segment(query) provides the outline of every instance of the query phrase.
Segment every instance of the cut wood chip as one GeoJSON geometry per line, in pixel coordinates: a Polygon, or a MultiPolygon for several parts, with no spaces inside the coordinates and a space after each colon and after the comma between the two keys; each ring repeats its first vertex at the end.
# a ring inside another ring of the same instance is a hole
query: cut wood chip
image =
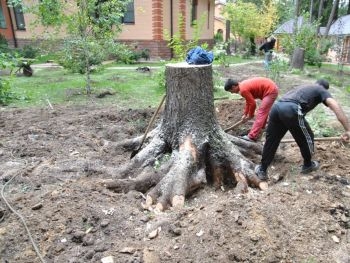
{"type": "Polygon", "coordinates": [[[122,253],[129,254],[134,254],[136,250],[136,248],[132,247],[124,247],[123,249],[118,252],[122,253]]]}
{"type": "Polygon", "coordinates": [[[159,232],[161,231],[161,227],[158,227],[158,228],[149,233],[148,238],[153,239],[158,236],[159,232]]]}
{"type": "Polygon", "coordinates": [[[259,189],[262,190],[267,190],[268,188],[268,183],[266,182],[260,182],[259,185],[259,189]]]}

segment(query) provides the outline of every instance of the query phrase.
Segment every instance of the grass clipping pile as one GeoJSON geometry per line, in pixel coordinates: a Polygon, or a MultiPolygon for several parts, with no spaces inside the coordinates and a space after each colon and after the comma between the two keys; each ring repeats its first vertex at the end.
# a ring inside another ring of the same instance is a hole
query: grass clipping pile
{"type": "MultiPolygon", "coordinates": [[[[270,188],[264,192],[250,187],[246,195],[235,194],[233,189],[206,187],[193,193],[181,210],[169,210],[164,213],[154,213],[142,208],[143,194],[132,189],[127,193],[116,193],[105,188],[100,182],[113,176],[116,168],[130,158],[130,151],[106,146],[106,142],[115,142],[141,134],[152,114],[151,110],[138,111],[128,110],[119,112],[115,108],[57,108],[53,111],[42,109],[24,109],[0,110],[0,177],[3,196],[23,218],[43,259],[47,262],[105,262],[109,259],[115,262],[349,262],[350,240],[350,159],[349,148],[338,142],[317,142],[315,159],[321,161],[321,169],[306,176],[299,175],[301,159],[298,147],[293,143],[281,145],[278,157],[270,169],[270,188]]],[[[21,220],[7,208],[2,198],[0,204],[0,253],[2,262],[40,262],[21,220]]],[[[236,122],[243,105],[242,101],[227,100],[219,103],[215,107],[220,125],[225,128],[236,122]]],[[[249,123],[229,132],[233,135],[240,135],[249,129],[249,123]]]]}

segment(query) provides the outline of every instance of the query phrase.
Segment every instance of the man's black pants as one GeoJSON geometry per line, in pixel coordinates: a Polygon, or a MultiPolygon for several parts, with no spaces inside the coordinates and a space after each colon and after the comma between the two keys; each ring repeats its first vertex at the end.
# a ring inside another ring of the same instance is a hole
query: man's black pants
{"type": "Polygon", "coordinates": [[[314,135],[303,113],[299,104],[293,102],[277,101],[270,110],[268,125],[266,131],[266,141],[263,148],[262,159],[262,169],[266,170],[273,160],[273,159],[281,140],[288,130],[289,130],[300,149],[305,165],[311,165],[312,154],[314,153],[314,135]]]}

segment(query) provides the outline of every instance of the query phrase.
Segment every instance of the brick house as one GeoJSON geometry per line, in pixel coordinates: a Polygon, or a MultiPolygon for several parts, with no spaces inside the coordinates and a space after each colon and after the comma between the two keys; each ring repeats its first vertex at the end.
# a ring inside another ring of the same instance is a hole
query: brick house
{"type": "Polygon", "coordinates": [[[226,19],[225,19],[222,14],[224,6],[225,8],[226,2],[227,1],[221,0],[215,0],[215,6],[214,25],[214,34],[220,33],[223,37],[225,40],[226,32],[226,19]]]}
{"type": "MultiPolygon", "coordinates": [[[[179,17],[180,13],[184,17],[185,27],[182,33],[183,37],[187,40],[193,39],[194,29],[191,23],[195,20],[206,19],[201,30],[200,41],[206,42],[211,46],[213,42],[214,28],[214,18],[215,0],[171,0],[167,1],[161,0],[131,0],[123,19],[122,31],[117,37],[117,39],[128,44],[132,45],[138,49],[149,49],[151,58],[160,58],[167,59],[172,57],[171,49],[167,47],[167,43],[164,37],[164,33],[167,32],[172,35],[179,31],[179,17]]],[[[40,36],[44,29],[39,27],[35,27],[35,34],[30,25],[35,19],[34,15],[27,13],[23,13],[20,8],[7,7],[6,0],[0,0],[0,34],[4,36],[12,47],[21,47],[32,42],[34,38],[40,36]]],[[[25,3],[32,0],[24,0],[25,3]]],[[[62,38],[64,37],[64,33],[62,33],[62,38]]]]}

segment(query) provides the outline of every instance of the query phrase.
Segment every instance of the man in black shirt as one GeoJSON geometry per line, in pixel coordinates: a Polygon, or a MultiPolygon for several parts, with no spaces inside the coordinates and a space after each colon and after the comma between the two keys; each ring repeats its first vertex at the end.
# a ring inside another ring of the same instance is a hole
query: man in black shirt
{"type": "Polygon", "coordinates": [[[273,51],[276,41],[276,39],[272,36],[268,38],[267,38],[265,43],[264,44],[260,46],[259,50],[264,52],[264,65],[267,70],[269,66],[271,61],[272,61],[273,55],[273,51]]]}
{"type": "Polygon", "coordinates": [[[312,161],[312,155],[314,152],[314,135],[308,123],[305,118],[305,115],[319,104],[322,103],[331,109],[335,114],[338,120],[344,128],[346,132],[340,137],[345,141],[350,141],[350,125],[348,119],[340,106],[328,91],[329,84],[326,80],[320,79],[315,84],[299,86],[285,94],[278,102],[273,105],[270,112],[268,125],[266,131],[266,141],[263,148],[261,163],[255,167],[255,172],[261,180],[268,180],[267,170],[273,159],[281,140],[288,130],[289,130],[300,149],[301,154],[304,160],[304,163],[301,168],[301,173],[307,173],[319,169],[319,163],[316,161],[312,161]]]}

